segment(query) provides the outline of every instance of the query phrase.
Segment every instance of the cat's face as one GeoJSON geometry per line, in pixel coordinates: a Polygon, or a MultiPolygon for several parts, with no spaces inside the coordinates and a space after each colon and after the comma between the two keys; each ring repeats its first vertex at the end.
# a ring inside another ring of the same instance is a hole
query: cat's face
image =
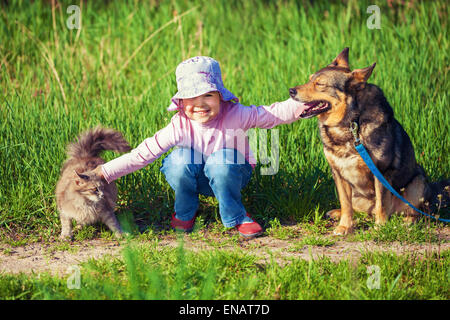
{"type": "Polygon", "coordinates": [[[87,199],[93,202],[99,202],[104,198],[105,194],[104,189],[104,185],[100,177],[94,174],[87,172],[83,173],[79,173],[75,171],[76,175],[74,179],[75,184],[78,192],[82,195],[87,199]]]}

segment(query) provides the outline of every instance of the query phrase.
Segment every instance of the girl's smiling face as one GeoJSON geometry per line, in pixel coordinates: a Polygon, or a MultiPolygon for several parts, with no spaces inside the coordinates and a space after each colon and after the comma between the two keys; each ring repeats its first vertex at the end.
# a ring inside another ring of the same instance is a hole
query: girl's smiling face
{"type": "Polygon", "coordinates": [[[212,91],[194,98],[182,99],[183,109],[187,117],[191,119],[200,123],[206,123],[216,118],[219,113],[220,109],[220,93],[217,91],[212,91]]]}

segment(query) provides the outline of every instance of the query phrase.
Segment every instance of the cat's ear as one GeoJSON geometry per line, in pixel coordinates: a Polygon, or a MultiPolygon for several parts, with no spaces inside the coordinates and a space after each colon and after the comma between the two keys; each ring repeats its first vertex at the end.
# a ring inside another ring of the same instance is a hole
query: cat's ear
{"type": "MultiPolygon", "coordinates": [[[[78,177],[82,179],[83,180],[88,181],[90,179],[89,176],[88,176],[84,174],[78,173],[75,169],[74,171],[78,177]]],[[[79,184],[78,182],[77,184],[79,184]]]]}

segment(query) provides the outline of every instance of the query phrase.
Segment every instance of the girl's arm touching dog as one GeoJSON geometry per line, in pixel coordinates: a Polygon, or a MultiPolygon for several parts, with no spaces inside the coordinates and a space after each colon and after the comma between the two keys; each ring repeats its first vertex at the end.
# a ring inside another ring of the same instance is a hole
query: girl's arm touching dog
{"type": "Polygon", "coordinates": [[[286,124],[291,123],[297,120],[302,112],[307,108],[306,104],[290,99],[280,102],[276,102],[268,106],[257,106],[253,105],[248,107],[240,105],[236,110],[239,119],[241,123],[241,127],[245,130],[252,128],[260,128],[269,129],[281,124],[286,124]]]}

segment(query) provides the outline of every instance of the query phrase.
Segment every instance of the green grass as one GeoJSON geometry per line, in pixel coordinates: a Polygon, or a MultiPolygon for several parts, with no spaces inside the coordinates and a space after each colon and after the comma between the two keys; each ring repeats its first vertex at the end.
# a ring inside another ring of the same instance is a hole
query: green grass
{"type": "Polygon", "coordinates": [[[302,249],[305,245],[316,246],[324,247],[331,246],[336,243],[336,239],[332,239],[319,236],[306,236],[296,243],[294,243],[294,249],[302,249]]]}
{"type": "Polygon", "coordinates": [[[349,241],[364,241],[371,240],[378,243],[387,243],[396,241],[402,243],[435,243],[442,241],[437,237],[443,228],[442,224],[431,224],[429,220],[422,220],[415,224],[409,225],[404,222],[401,216],[396,215],[391,217],[387,224],[380,226],[375,226],[372,220],[359,221],[360,226],[355,233],[348,238],[349,241]]]}
{"type": "MultiPolygon", "coordinates": [[[[450,154],[448,98],[449,45],[448,32],[449,7],[445,1],[416,1],[412,7],[396,4],[392,8],[380,1],[381,30],[366,28],[368,1],[283,1],[275,3],[264,1],[181,1],[110,1],[83,1],[81,31],[67,29],[67,8],[74,1],[60,1],[54,11],[49,1],[13,1],[0,7],[0,197],[0,241],[15,245],[37,241],[52,242],[61,232],[54,197],[54,191],[67,145],[81,132],[98,124],[118,129],[134,147],[167,124],[172,114],[165,111],[176,89],[174,70],[182,60],[195,55],[210,55],[220,62],[226,87],[238,96],[243,104],[268,104],[288,98],[288,88],[306,82],[310,74],[329,63],[344,47],[350,47],[350,64],[353,69],[378,63],[370,80],[382,88],[398,119],[412,140],[418,160],[433,182],[450,176],[450,154]],[[171,24],[175,10],[182,17],[171,24]]],[[[86,265],[86,284],[92,292],[67,290],[60,278],[0,276],[0,297],[17,298],[200,298],[329,298],[408,299],[448,298],[448,255],[419,259],[376,254],[360,261],[355,268],[346,262],[335,264],[325,260],[314,263],[295,261],[283,268],[275,264],[257,265],[252,257],[216,252],[182,256],[192,262],[182,271],[173,266],[179,253],[167,250],[158,261],[155,249],[146,254],[137,252],[138,262],[108,259],[86,265]],[[367,264],[380,263],[385,277],[383,290],[367,291],[364,287],[367,264]],[[137,288],[134,276],[157,282],[163,290],[159,294],[149,287],[137,288]],[[170,292],[177,274],[193,285],[170,292]],[[204,266],[215,263],[226,271],[202,272],[204,266]],[[220,287],[212,292],[210,278],[218,282],[220,287]],[[117,285],[127,287],[123,294],[111,288],[117,285]],[[145,269],[150,262],[150,273],[132,271],[145,269]]],[[[279,239],[293,240],[300,234],[285,225],[297,225],[307,233],[301,245],[327,245],[334,240],[321,237],[331,230],[329,222],[323,220],[324,213],[339,206],[332,177],[322,150],[316,118],[278,127],[280,140],[280,170],[275,176],[261,176],[259,163],[248,186],[243,192],[243,202],[247,209],[267,230],[266,234],[279,239]]],[[[173,210],[174,195],[159,169],[162,158],[143,169],[119,179],[118,218],[125,229],[139,239],[148,241],[169,234],[169,220],[173,210]]],[[[414,243],[437,242],[432,233],[442,227],[425,221],[416,226],[406,227],[395,218],[380,230],[373,230],[373,221],[357,217],[357,231],[348,240],[414,243]]],[[[199,218],[192,238],[209,242],[218,247],[238,241],[221,226],[216,199],[202,197],[199,218]]],[[[76,242],[97,237],[112,239],[111,233],[102,226],[85,227],[75,235],[76,242]]],[[[115,154],[106,152],[105,159],[114,159],[115,154]]],[[[54,250],[68,250],[62,244],[54,250]]]]}
{"type": "Polygon", "coordinates": [[[365,253],[355,264],[348,261],[333,262],[325,257],[311,262],[293,259],[282,265],[272,260],[265,263],[258,262],[258,258],[251,255],[244,255],[238,251],[211,250],[194,253],[183,250],[182,242],[177,249],[158,248],[158,242],[144,245],[133,244],[124,249],[123,256],[119,258],[103,258],[99,260],[91,260],[81,266],[79,289],[70,289],[67,282],[74,283],[70,274],[60,278],[44,274],[29,277],[24,275],[14,276],[0,274],[0,296],[4,299],[193,299],[400,299],[450,299],[448,271],[449,267],[449,250],[439,256],[434,254],[423,258],[415,254],[398,256],[391,253],[365,253]],[[372,275],[368,270],[368,266],[377,266],[379,270],[379,285],[374,286],[372,275]]]}
{"type": "MultiPolygon", "coordinates": [[[[445,138],[449,130],[448,91],[448,8],[444,1],[416,3],[414,8],[398,5],[394,9],[379,3],[382,15],[381,30],[371,30],[366,27],[368,2],[319,2],[315,4],[287,1],[281,3],[201,1],[152,3],[114,2],[107,5],[100,2],[83,3],[82,28],[78,37],[76,31],[65,28],[67,1],[56,8],[53,22],[51,5],[43,2],[12,1],[10,5],[1,7],[0,83],[3,93],[0,97],[0,169],[0,231],[19,241],[25,236],[36,241],[55,237],[60,229],[54,198],[54,189],[65,154],[65,146],[81,132],[98,124],[119,129],[134,147],[167,124],[172,114],[165,110],[176,89],[174,70],[178,63],[187,57],[201,54],[215,57],[221,64],[225,85],[246,104],[267,104],[286,99],[288,87],[306,82],[310,73],[327,64],[346,46],[350,47],[350,63],[354,69],[378,62],[371,81],[382,88],[414,145],[417,157],[433,181],[449,176],[450,142],[445,138]],[[174,10],[180,14],[196,6],[176,23],[167,25],[146,42],[147,38],[172,19],[174,10]]],[[[250,183],[243,193],[245,207],[267,227],[275,217],[284,222],[310,221],[318,211],[322,214],[338,205],[333,180],[323,154],[315,118],[278,127],[280,139],[280,171],[274,176],[260,176],[258,166],[250,183]]],[[[159,170],[161,158],[146,167],[119,180],[120,201],[119,214],[132,215],[141,230],[151,227],[159,230],[167,228],[173,205],[173,193],[159,170]]],[[[203,201],[201,209],[206,224],[218,219],[217,204],[213,201],[203,201]]],[[[115,155],[107,152],[106,159],[113,159],[115,155]]]]}

